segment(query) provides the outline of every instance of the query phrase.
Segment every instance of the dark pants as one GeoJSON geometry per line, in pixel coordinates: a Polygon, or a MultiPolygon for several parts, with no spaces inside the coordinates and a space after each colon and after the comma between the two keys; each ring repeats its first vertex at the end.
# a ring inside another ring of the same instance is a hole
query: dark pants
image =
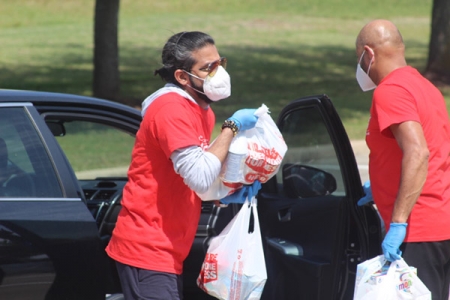
{"type": "Polygon", "coordinates": [[[122,287],[122,291],[126,300],[178,300],[183,299],[183,287],[182,276],[174,274],[147,270],[142,269],[116,262],[118,272],[122,287]]]}
{"type": "Polygon", "coordinates": [[[417,268],[417,275],[426,286],[431,291],[433,300],[448,300],[449,295],[450,275],[450,240],[444,240],[446,241],[434,242],[403,243],[400,249],[403,253],[402,256],[408,265],[417,268]]]}

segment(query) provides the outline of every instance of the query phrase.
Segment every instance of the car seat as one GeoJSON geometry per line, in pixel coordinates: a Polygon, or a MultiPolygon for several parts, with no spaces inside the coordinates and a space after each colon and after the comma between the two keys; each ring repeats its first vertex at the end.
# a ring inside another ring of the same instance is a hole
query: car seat
{"type": "Polygon", "coordinates": [[[7,197],[34,197],[36,193],[35,184],[31,176],[25,172],[19,169],[16,170],[21,172],[12,171],[11,166],[8,166],[8,159],[9,155],[7,145],[4,139],[0,137],[0,196],[7,197]]]}

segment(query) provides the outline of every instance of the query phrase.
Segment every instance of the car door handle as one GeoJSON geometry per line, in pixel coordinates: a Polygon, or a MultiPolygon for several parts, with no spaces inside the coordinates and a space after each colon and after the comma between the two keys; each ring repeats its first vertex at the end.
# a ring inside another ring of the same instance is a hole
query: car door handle
{"type": "Polygon", "coordinates": [[[270,246],[285,255],[298,256],[303,256],[304,252],[303,247],[295,243],[290,242],[286,240],[278,238],[268,238],[267,241],[269,246],[270,246]]]}
{"type": "Polygon", "coordinates": [[[291,209],[289,208],[285,209],[283,209],[278,211],[278,220],[281,222],[289,222],[291,219],[291,209]]]}

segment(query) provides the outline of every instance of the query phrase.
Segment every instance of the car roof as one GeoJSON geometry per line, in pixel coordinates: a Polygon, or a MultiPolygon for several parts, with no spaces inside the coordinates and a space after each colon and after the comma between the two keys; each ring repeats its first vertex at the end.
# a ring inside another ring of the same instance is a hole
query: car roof
{"type": "Polygon", "coordinates": [[[0,103],[23,102],[30,102],[40,110],[39,107],[57,107],[55,106],[64,107],[71,107],[86,108],[107,110],[108,111],[125,115],[134,119],[141,119],[141,114],[139,110],[127,105],[111,101],[93,97],[63,93],[47,92],[22,90],[0,89],[0,103]]]}

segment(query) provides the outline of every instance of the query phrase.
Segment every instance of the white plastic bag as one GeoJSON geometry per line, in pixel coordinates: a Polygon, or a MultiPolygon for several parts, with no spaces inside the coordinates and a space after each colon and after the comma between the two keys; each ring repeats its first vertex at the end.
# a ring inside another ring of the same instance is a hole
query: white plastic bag
{"type": "Polygon", "coordinates": [[[228,168],[233,157],[228,155],[220,176],[224,182],[239,182],[245,184],[252,184],[256,179],[264,183],[276,174],[281,164],[283,158],[287,150],[287,146],[277,126],[269,114],[269,110],[267,106],[263,104],[254,114],[258,116],[258,120],[254,128],[241,132],[233,140],[230,149],[234,147],[233,143],[239,143],[239,147],[246,147],[242,143],[240,135],[245,136],[247,143],[247,149],[241,149],[246,151],[245,159],[241,165],[241,172],[231,171],[234,176],[227,180],[228,168]]]}
{"type": "Polygon", "coordinates": [[[402,258],[391,263],[387,262],[383,254],[359,264],[358,263],[355,285],[354,300],[401,300],[406,299],[427,300],[431,300],[431,293],[423,283],[417,276],[417,270],[413,267],[408,266],[402,258]]]}
{"type": "Polygon", "coordinates": [[[256,206],[256,200],[254,197],[251,202],[247,200],[243,205],[240,211],[218,236],[212,239],[209,247],[197,281],[198,286],[207,293],[219,299],[230,300],[245,300],[243,299],[255,300],[260,299],[267,277],[266,269],[256,206]],[[253,231],[249,233],[249,225],[252,212],[253,212],[253,231]]]}
{"type": "Polygon", "coordinates": [[[277,126],[269,114],[269,110],[267,106],[263,104],[254,112],[258,117],[255,127],[251,129],[239,132],[237,136],[233,138],[227,158],[218,177],[207,192],[197,195],[203,200],[216,200],[221,199],[235,192],[245,184],[251,184],[256,180],[265,183],[277,173],[283,158],[287,150],[287,146],[277,126]]]}

